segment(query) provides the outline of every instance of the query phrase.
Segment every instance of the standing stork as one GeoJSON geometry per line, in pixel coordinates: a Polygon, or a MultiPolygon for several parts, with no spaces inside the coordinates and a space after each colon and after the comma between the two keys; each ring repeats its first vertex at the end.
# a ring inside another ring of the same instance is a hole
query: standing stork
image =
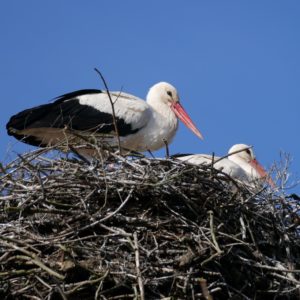
{"type": "Polygon", "coordinates": [[[200,154],[177,156],[176,158],[193,165],[213,165],[214,168],[220,170],[234,178],[247,183],[258,181],[266,180],[270,186],[275,187],[273,180],[269,177],[267,173],[258,161],[257,161],[252,147],[245,144],[235,144],[229,149],[228,154],[225,158],[208,155],[204,154],[200,154]]]}
{"type": "MultiPolygon", "coordinates": [[[[6,127],[8,134],[28,144],[41,147],[56,145],[65,140],[71,140],[74,135],[80,135],[92,135],[101,142],[114,146],[118,146],[111,104],[108,93],[100,90],[91,89],[89,90],[81,90],[69,93],[56,98],[54,102],[27,109],[11,117],[6,127]]],[[[148,93],[146,102],[135,96],[122,92],[113,92],[109,93],[114,104],[115,120],[120,140],[121,147],[124,149],[142,152],[149,150],[154,151],[163,147],[166,143],[170,144],[178,128],[178,118],[193,132],[202,140],[202,136],[180,103],[177,91],[170,83],[160,82],[151,87],[148,93]]]]}

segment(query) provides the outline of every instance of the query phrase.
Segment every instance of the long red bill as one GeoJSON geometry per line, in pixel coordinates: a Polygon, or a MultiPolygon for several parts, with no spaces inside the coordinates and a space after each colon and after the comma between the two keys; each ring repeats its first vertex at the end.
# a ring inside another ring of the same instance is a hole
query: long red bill
{"type": "Polygon", "coordinates": [[[195,134],[201,139],[203,139],[203,137],[201,133],[197,128],[193,122],[184,109],[179,102],[175,103],[171,106],[171,107],[174,112],[179,119],[195,134]]]}
{"type": "Polygon", "coordinates": [[[272,179],[267,173],[265,170],[256,159],[254,159],[250,161],[250,165],[255,169],[262,178],[266,179],[267,182],[274,188],[275,188],[275,184],[272,179]]]}

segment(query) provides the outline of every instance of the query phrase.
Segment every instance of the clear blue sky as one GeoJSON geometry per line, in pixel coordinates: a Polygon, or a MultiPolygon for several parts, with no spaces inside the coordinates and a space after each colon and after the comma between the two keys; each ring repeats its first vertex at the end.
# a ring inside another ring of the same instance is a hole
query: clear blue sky
{"type": "MultiPolygon", "coordinates": [[[[16,154],[31,148],[6,135],[5,125],[10,116],[26,108],[44,103],[61,94],[83,88],[103,88],[93,68],[97,66],[103,73],[111,90],[123,90],[144,98],[150,86],[159,81],[168,81],[177,87],[183,104],[205,137],[203,143],[182,125],[170,148],[172,153],[180,152],[225,154],[231,145],[237,143],[247,143],[255,146],[255,151],[262,164],[268,167],[280,159],[279,152],[284,150],[293,157],[291,170],[293,180],[299,179],[300,175],[300,25],[300,0],[280,1],[240,1],[161,0],[145,1],[138,0],[100,1],[59,0],[45,1],[36,0],[20,1],[0,1],[0,26],[1,46],[0,50],[1,122],[0,159],[6,162],[16,154]]],[[[157,155],[164,155],[161,150],[157,155]]]]}

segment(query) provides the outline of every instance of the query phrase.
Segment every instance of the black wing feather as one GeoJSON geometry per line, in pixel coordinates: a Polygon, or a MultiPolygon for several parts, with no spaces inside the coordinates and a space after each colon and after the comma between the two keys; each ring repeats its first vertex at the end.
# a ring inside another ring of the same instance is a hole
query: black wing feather
{"type": "Polygon", "coordinates": [[[81,89],[83,90],[79,90],[64,94],[55,98],[54,100],[56,100],[55,103],[60,103],[71,99],[75,99],[79,97],[80,96],[88,95],[91,94],[95,94],[102,93],[102,91],[97,89],[81,89]]]}
{"type": "MultiPolygon", "coordinates": [[[[79,103],[78,97],[84,95],[101,93],[101,90],[80,90],[71,93],[65,94],[57,98],[55,102],[42,105],[29,109],[27,109],[11,117],[6,126],[9,135],[13,135],[18,139],[25,139],[24,141],[30,144],[37,145],[37,141],[30,137],[19,134],[15,131],[34,128],[56,128],[61,129],[67,127],[74,130],[96,132],[106,134],[115,131],[112,115],[108,113],[102,112],[88,105],[83,105],[79,103]]],[[[140,129],[132,129],[130,124],[127,124],[122,118],[115,118],[120,136],[125,136],[136,132],[140,129]]]]}
{"type": "Polygon", "coordinates": [[[171,155],[171,158],[176,158],[188,156],[193,155],[192,153],[177,153],[173,155],[171,155]]]}

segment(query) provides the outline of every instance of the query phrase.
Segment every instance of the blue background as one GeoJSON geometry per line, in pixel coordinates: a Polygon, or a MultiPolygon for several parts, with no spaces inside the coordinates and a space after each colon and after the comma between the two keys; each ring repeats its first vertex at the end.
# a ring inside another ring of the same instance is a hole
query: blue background
{"type": "MultiPolygon", "coordinates": [[[[0,75],[1,95],[0,158],[3,163],[7,162],[17,154],[32,148],[6,135],[5,125],[10,116],[26,108],[44,103],[61,94],[83,88],[104,88],[93,68],[98,67],[105,76],[111,90],[123,90],[144,99],[150,86],[159,81],[167,81],[175,85],[180,94],[182,103],[205,137],[203,142],[182,125],[170,148],[172,153],[183,152],[225,154],[231,145],[238,143],[247,143],[253,145],[259,161],[267,168],[280,159],[280,150],[289,153],[293,159],[290,169],[291,183],[299,179],[300,152],[299,129],[300,103],[300,1],[209,1],[191,0],[187,1],[171,0],[88,1],[64,0],[41,1],[35,0],[19,1],[1,1],[0,8],[0,75]]],[[[165,155],[163,149],[155,155],[165,155]]],[[[299,186],[292,191],[300,191],[299,186]]]]}

